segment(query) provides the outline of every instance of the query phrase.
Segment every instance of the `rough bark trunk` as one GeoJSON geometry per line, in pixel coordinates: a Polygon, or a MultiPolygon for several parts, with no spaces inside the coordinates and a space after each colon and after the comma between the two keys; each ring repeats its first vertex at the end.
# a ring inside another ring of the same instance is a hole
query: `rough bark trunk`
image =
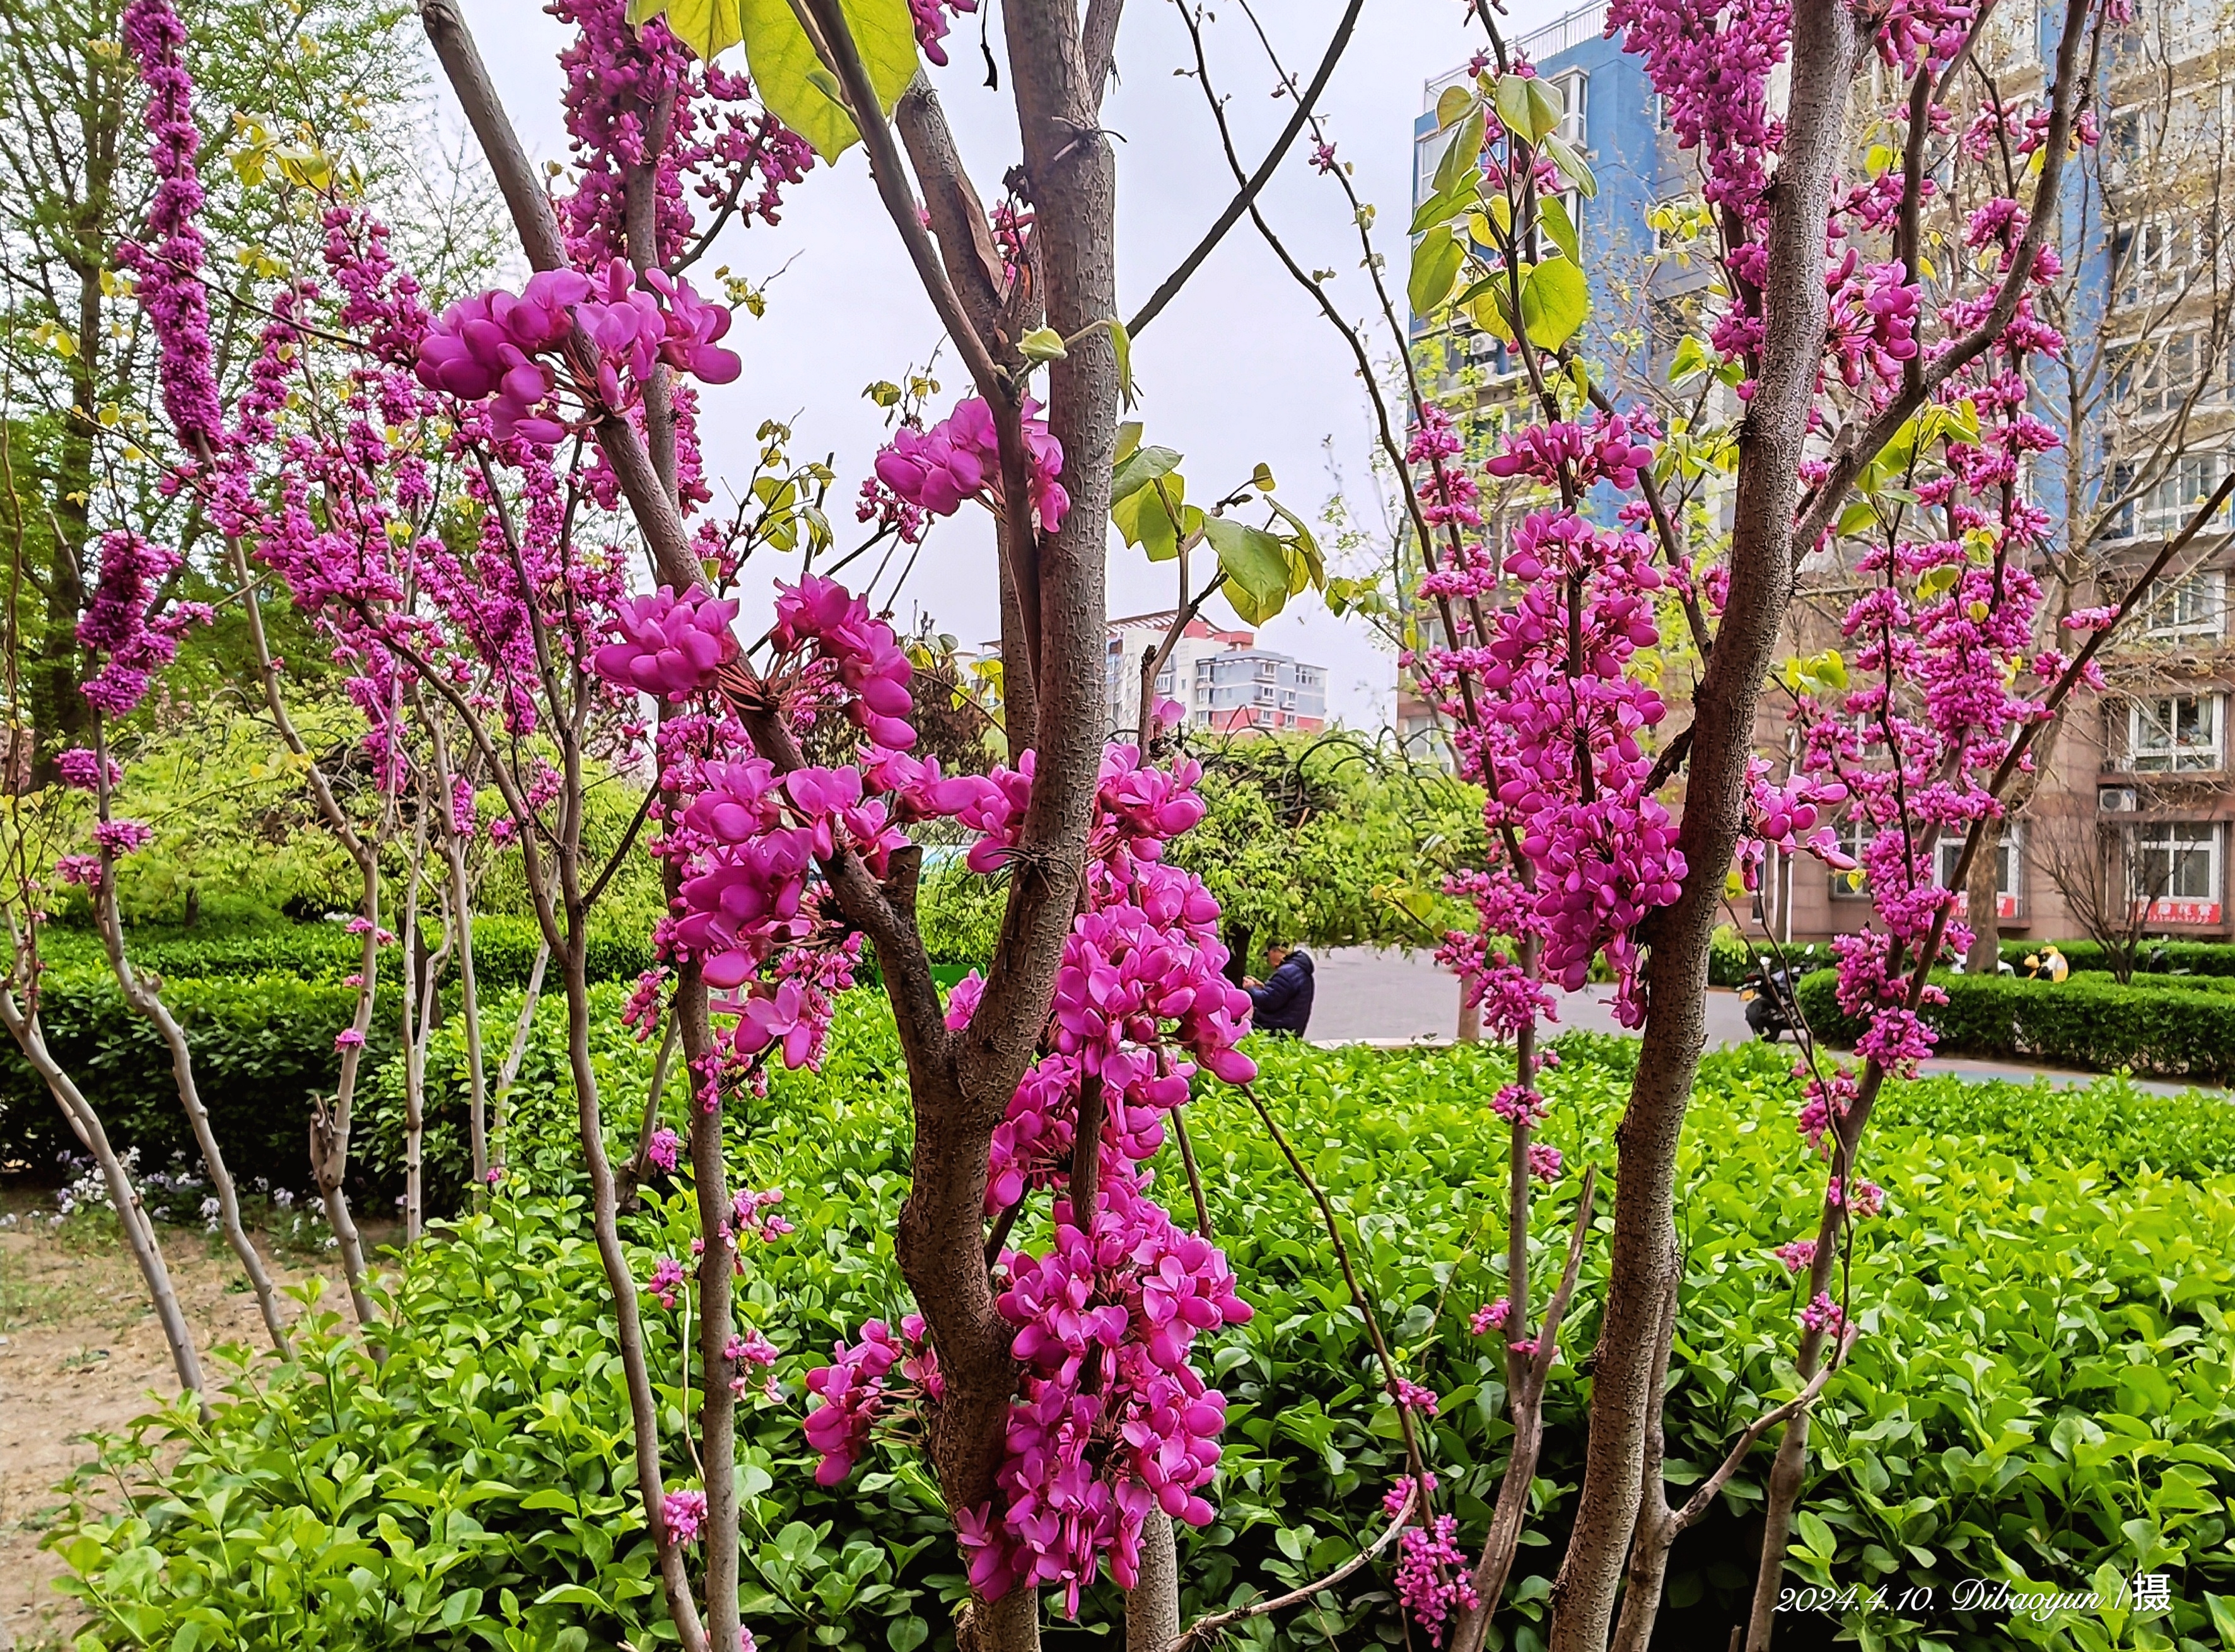
{"type": "Polygon", "coordinates": [[[1980,855],[1969,872],[1963,894],[1967,920],[1973,926],[1974,938],[1965,957],[1964,967],[1967,974],[1992,977],[1998,972],[2000,958],[2000,918],[1996,902],[1999,893],[2001,859],[1998,845],[1990,853],[1980,855]]]}
{"type": "Polygon", "coordinates": [[[1733,534],[1729,603],[1697,691],[1689,781],[1679,841],[1688,869],[1678,901],[1650,924],[1649,1009],[1631,1102],[1617,1132],[1618,1169],[1609,1282],[1594,1374],[1586,1466],[1571,1543],[1552,1590],[1551,1652],[1604,1652],[1622,1565],[1636,1524],[1646,1433],[1659,1415],[1654,1382],[1662,1300],[1677,1264],[1672,1207],[1678,1140],[1706,1034],[1704,1007],[1710,937],[1741,821],[1755,704],[1794,584],[1793,524],[1801,457],[1825,325],[1824,246],[1832,174],[1845,150],[1847,102],[1855,62],[1856,23],[1844,0],[1803,0],[1795,11],[1789,124],[1770,210],[1764,357],[1744,427],[1733,534]]]}
{"type": "Polygon", "coordinates": [[[1143,1526],[1139,1572],[1136,1585],[1126,1596],[1126,1652],[1168,1652],[1180,1634],[1179,1586],[1175,1532],[1170,1518],[1159,1508],[1152,1508],[1143,1526]]]}
{"type": "MultiPolygon", "coordinates": [[[[121,920],[116,899],[115,856],[102,849],[100,882],[93,893],[95,914],[111,969],[130,1007],[156,1027],[171,1059],[175,1088],[197,1144],[218,1204],[222,1230],[253,1292],[270,1338],[282,1360],[292,1357],[292,1347],[271,1276],[241,1221],[237,1190],[198,1090],[189,1045],[183,1029],[158,993],[136,974],[126,953],[121,920]]],[[[95,723],[95,746],[99,763],[97,808],[103,823],[109,818],[109,790],[107,777],[108,748],[104,730],[95,723]]],[[[125,1219],[125,1206],[118,1206],[120,1219],[125,1219]]]]}
{"type": "MultiPolygon", "coordinates": [[[[695,965],[685,965],[678,975],[673,1012],[691,1078],[690,1150],[703,1247],[698,1271],[701,1373],[700,1447],[707,1501],[705,1590],[707,1638],[712,1649],[734,1648],[738,1641],[739,1507],[734,1469],[736,1394],[730,1380],[737,1373],[727,1351],[733,1331],[733,1256],[745,1239],[734,1229],[723,1144],[721,1103],[695,1099],[703,1072],[719,1059],[708,1016],[707,989],[695,965]]],[[[656,1111],[657,1092],[647,1098],[647,1108],[656,1111]]]]}

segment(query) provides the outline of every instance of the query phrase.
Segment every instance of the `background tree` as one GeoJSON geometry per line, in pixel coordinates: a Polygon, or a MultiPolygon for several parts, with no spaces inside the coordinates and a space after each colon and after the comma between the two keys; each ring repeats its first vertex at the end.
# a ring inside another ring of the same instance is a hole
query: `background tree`
{"type": "MultiPolygon", "coordinates": [[[[118,525],[165,533],[190,554],[178,579],[187,594],[206,598],[225,587],[224,570],[194,555],[206,523],[161,495],[140,455],[154,416],[151,343],[115,253],[144,216],[153,187],[134,64],[121,48],[125,0],[4,0],[0,30],[10,72],[0,82],[0,351],[15,414],[0,435],[10,446],[10,477],[25,506],[25,643],[30,652],[25,701],[38,780],[51,779],[53,753],[87,734],[75,630],[86,600],[88,548],[102,530],[118,525]]],[[[390,0],[315,0],[289,8],[206,0],[187,10],[191,64],[219,117],[206,131],[207,226],[222,252],[213,367],[227,395],[239,390],[261,321],[252,298],[253,279],[286,257],[302,232],[302,197],[270,186],[348,163],[404,231],[413,260],[437,292],[487,268],[495,248],[487,198],[442,154],[429,117],[423,49],[390,0]]],[[[205,644],[235,680],[246,678],[246,639],[235,620],[205,644]]]]}

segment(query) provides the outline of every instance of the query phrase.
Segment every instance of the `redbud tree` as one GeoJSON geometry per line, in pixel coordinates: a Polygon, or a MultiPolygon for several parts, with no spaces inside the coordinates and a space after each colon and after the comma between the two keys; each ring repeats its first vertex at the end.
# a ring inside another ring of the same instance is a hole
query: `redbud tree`
{"type": "Polygon", "coordinates": [[[1588,1177],[1573,1218],[1567,1270],[1536,1313],[1530,1289],[1530,1189],[1561,1167],[1532,1137],[1543,1105],[1532,1085],[1538,1026],[1600,960],[1614,973],[1617,1014],[1642,1032],[1642,1059],[1618,1137],[1610,1273],[1593,1366],[1588,1454],[1575,1524],[1550,1598],[1554,1648],[1647,1645],[1670,1545],[1773,1433],[1763,1545],[1746,1644],[1766,1648],[1805,1467],[1808,1410],[1857,1333],[1841,1256],[1884,1194],[1860,1175],[1865,1125],[1885,1078],[1909,1074],[1930,1049],[1929,968],[1969,945],[1958,894],[2040,730],[2092,672],[2095,648],[2136,599],[2073,618],[2089,639],[2068,654],[2031,643],[2051,518],[2023,489],[2025,458],[2058,442],[2029,407],[2034,371],[2062,347],[2035,305],[2062,267],[2052,237],[2068,155],[2094,137],[2090,97],[2105,34],[2127,20],[2118,7],[2065,6],[2047,87],[2035,102],[2002,101],[1965,81],[1987,9],[1959,5],[1695,7],[1643,3],[1610,8],[1609,25],[1643,62],[1678,148],[1694,159],[1716,276],[1705,328],[1675,358],[1702,389],[1675,429],[1642,406],[1621,410],[1579,347],[1590,300],[1563,191],[1593,189],[1587,162],[1558,138],[1559,114],[1478,4],[1490,47],[1438,111],[1452,135],[1411,272],[1416,308],[1458,303],[1508,342],[1526,379],[1517,410],[1478,470],[1441,410],[1415,393],[1404,476],[1428,573],[1418,592],[1434,622],[1413,665],[1448,718],[1460,768],[1485,788],[1491,863],[1464,882],[1481,922],[1445,948],[1520,1071],[1491,1104],[1511,1122],[1509,1295],[1477,1316],[1505,1341],[1515,1439],[1489,1534],[1471,1570],[1440,1553],[1409,1576],[1416,1616],[1470,1652],[1483,1646],[1525,1522],[1544,1386],[1590,1216],[1588,1177]],[[1747,1422],[1721,1464],[1674,1504],[1661,1470],[1662,1411],[1681,1275],[1672,1210],[1676,1150],[1701,1045],[1708,942],[1731,888],[1750,888],[1772,848],[1867,875],[1876,921],[1839,944],[1841,1005],[1867,1025],[1851,1069],[1809,1047],[1799,1129],[1825,1164],[1821,1225],[1778,1252],[1800,1286],[1790,1399],[1747,1422]],[[1755,751],[1757,708],[1805,558],[1843,559],[1866,587],[1844,619],[1848,647],[1787,662],[1779,673],[1802,757],[1782,782],[1755,751]],[[1996,190],[1948,231],[1924,232],[1950,169],[1981,161],[1980,121],[2030,161],[2023,198],[1996,190]],[[1661,688],[1664,635],[1699,661],[1688,725],[1672,731],[1661,688]],[[1943,836],[1962,843],[1951,890],[1933,875],[1943,836]],[[1901,102],[1877,108],[1864,74],[1876,62],[1901,102]],[[1839,820],[1865,829],[1861,867],[1839,849],[1839,820]],[[1485,528],[1490,494],[1510,532],[1485,528]]]}
{"type": "MultiPolygon", "coordinates": [[[[1200,1369],[1200,1340],[1248,1317],[1223,1256],[1161,1207],[1150,1171],[1194,1084],[1247,1084],[1246,1000],[1224,983],[1216,903],[1164,850],[1201,816],[1193,764],[1105,742],[1104,582],[1114,502],[1141,499],[1138,437],[1121,433],[1131,334],[1118,318],[1114,152],[1099,121],[1118,39],[1117,0],[1015,0],[1000,10],[1022,154],[991,207],[966,172],[924,67],[943,63],[952,3],[801,0],[796,8],[567,0],[570,167],[555,185],[534,170],[497,99],[455,0],[423,0],[420,15],[500,191],[532,274],[435,312],[380,225],[337,186],[318,190],[298,265],[265,296],[251,390],[220,407],[192,233],[194,145],[158,153],[173,212],[135,266],[161,345],[174,487],[192,492],[239,560],[280,581],[344,665],[385,776],[423,809],[449,803],[445,740],[469,750],[517,846],[564,997],[593,1227],[616,1313],[636,1472],[669,1609],[687,1648],[749,1642],[737,1613],[736,1408],[759,1401],[768,1344],[732,1300],[741,1249],[784,1241],[780,1190],[731,1190],[724,1109],[772,1063],[817,1059],[836,993],[873,953],[901,1034],[914,1115],[896,1250],[914,1311],[865,1324],[810,1380],[809,1441],[835,1485],[901,1410],[921,1422],[974,1596],[961,1643],[1035,1646],[1045,1591],[1059,1611],[1104,1576],[1129,1592],[1129,1642],[1178,1637],[1171,1523],[1210,1518],[1224,1403],[1200,1369]],[[862,519],[911,540],[932,516],[988,510],[995,528],[1008,762],[963,775],[914,754],[910,664],[890,626],[812,560],[826,475],[723,515],[698,442],[701,389],[739,377],[728,308],[690,273],[716,237],[854,143],[973,389],[936,421],[906,425],[863,482],[862,519]],[[691,1075],[688,1137],[648,1130],[639,1157],[678,1167],[687,1152],[700,1230],[692,1262],[636,1277],[587,1034],[587,921],[613,875],[583,845],[584,795],[600,759],[655,772],[641,820],[672,895],[632,1019],[672,1029],[691,1075]],[[921,852],[909,829],[932,820],[971,837],[968,866],[1006,882],[1000,940],[984,975],[941,995],[914,917],[921,852]],[[698,1330],[691,1450],[666,1439],[640,1325],[689,1296],[698,1330]],[[766,635],[738,635],[736,590],[752,554],[801,546],[766,635]]],[[[1587,1467],[1552,1615],[1558,1649],[1643,1647],[1672,1541],[1770,1434],[1779,1430],[1753,1644],[1766,1645],[1810,1403],[1849,1344],[1856,1305],[1836,1295],[1838,1254],[1880,1196],[1859,1177],[1862,1131],[1881,1082],[1928,1048],[1925,969],[1961,932],[1951,898],[1918,869],[1963,832],[1966,857],[2025,759],[2029,730],[2084,678],[2094,642],[2067,657],[2015,654],[2046,519],[2017,485],[2019,459],[2049,438],[2025,413],[2028,365],[2059,341],[2031,312],[2102,32],[2117,16],[2070,0],[2039,108],[2008,116],[2040,160],[2026,199],[1999,198],[1930,258],[1920,226],[1981,16],[1937,1],[1713,7],[1627,0],[1609,13],[1667,102],[1678,143],[1697,157],[1721,279],[1701,362],[1741,410],[1721,435],[1727,532],[1701,537],[1661,421],[1618,409],[1576,344],[1588,315],[1565,188],[1590,187],[1556,110],[1490,31],[1478,73],[1440,111],[1452,142],[1410,284],[1416,309],[1459,302],[1512,342],[1528,396],[1478,471],[1411,384],[1409,421],[1385,417],[1436,621],[1413,662],[1485,790],[1491,862],[1461,885],[1480,913],[1448,950],[1517,1071],[1485,1105],[1511,1121],[1508,1295],[1472,1317],[1504,1343],[1516,1439],[1478,1559],[1458,1533],[1412,1425],[1435,1398],[1385,1366],[1409,1444],[1388,1504],[1406,1609],[1433,1642],[1484,1645],[1529,1514],[1544,1388],[1595,1196],[1582,1180],[1563,1269],[1542,1305],[1530,1288],[1535,1184],[1565,1168],[1534,1135],[1548,990],[1604,964],[1644,1047],[1614,1168],[1612,1259],[1595,1369],[1587,1467]],[[1703,1038],[1707,939],[1766,845],[1839,856],[1836,813],[1868,822],[1879,928],[1848,947],[1842,992],[1871,1024],[1859,1071],[1809,1073],[1805,1127],[1827,1159],[1822,1231],[1786,1248],[1806,1281],[1791,1400],[1753,1420],[1707,1483],[1670,1507],[1658,1431],[1677,1288],[1675,1149],[1703,1038]],[[1787,675],[1809,759],[1774,783],[1753,752],[1759,701],[1802,558],[1850,543],[1877,582],[1843,656],[1787,675]],[[1666,626],[1682,626],[1702,663],[1685,730],[1644,670],[1666,626]],[[1860,75],[1873,56],[1905,91],[1901,108],[1871,108],[1860,75]],[[1483,528],[1496,489],[1527,505],[1503,541],[1483,528]]],[[[1127,538],[1209,539],[1235,584],[1270,592],[1269,556],[1308,580],[1309,536],[1215,531],[1136,502],[1127,538]]],[[[132,46],[154,94],[180,104],[167,0],[135,0],[132,46]]],[[[1268,170],[1310,119],[1310,102],[1209,238],[1252,210],[1268,170]]]]}

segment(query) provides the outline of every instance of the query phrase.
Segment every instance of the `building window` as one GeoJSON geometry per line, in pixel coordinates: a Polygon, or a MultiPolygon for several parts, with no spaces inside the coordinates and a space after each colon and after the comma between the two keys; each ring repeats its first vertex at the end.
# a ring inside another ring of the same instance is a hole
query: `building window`
{"type": "Polygon", "coordinates": [[[2119,230],[2114,236],[2113,266],[2118,276],[2116,301],[2120,306],[2147,303],[2176,292],[2199,257],[2199,226],[2191,217],[2167,217],[2145,220],[2138,226],[2119,230]]]}
{"type": "MultiPolygon", "coordinates": [[[[2110,466],[2106,495],[2114,502],[2132,492],[2133,497],[2116,505],[2106,532],[2112,539],[2167,537],[2181,532],[2194,512],[2219,484],[2227,464],[2226,455],[2213,453],[2182,455],[2153,482],[2136,489],[2137,469],[2131,462],[2116,462],[2110,466]]],[[[2224,523],[2227,507],[2217,513],[2224,523]]]]}
{"type": "Polygon", "coordinates": [[[2208,404],[2222,399],[2222,387],[2215,373],[2199,386],[2199,370],[2213,369],[2208,341],[2199,330],[2185,330],[2127,346],[2119,353],[2113,399],[2128,414],[2148,416],[2179,411],[2193,393],[2196,404],[2208,404]]]}
{"type": "Polygon", "coordinates": [[[2211,49],[2220,13],[2220,0],[2160,0],[2147,8],[2136,8],[2135,21],[2127,26],[2130,33],[2119,55],[2130,63],[2137,59],[2169,64],[2211,49]]]}
{"type": "Polygon", "coordinates": [[[2223,572],[2213,570],[2197,574],[2182,581],[2157,581],[2153,585],[2146,613],[2146,634],[2152,639],[2217,638],[2225,633],[2226,580],[2223,572]]]}
{"type": "MultiPolygon", "coordinates": [[[[2022,899],[2022,827],[2007,828],[1999,837],[1996,902],[1997,917],[2006,919],[2019,916],[2022,899]]],[[[1969,830],[1946,828],[1937,842],[1935,882],[1939,888],[1950,888],[1969,830]]]]}
{"type": "Polygon", "coordinates": [[[2103,156],[2111,172],[2111,183],[2123,183],[2127,170],[2139,164],[2142,156],[2144,136],[2144,112],[2137,109],[2114,113],[2110,116],[2104,128],[2103,156]]]}
{"type": "Polygon", "coordinates": [[[2222,698],[2216,695],[2162,695],[2133,703],[2129,709],[2129,766],[2137,772],[2200,772],[2220,769],[2222,698]]]}
{"type": "Polygon", "coordinates": [[[1840,850],[1859,864],[1852,870],[1832,870],[1829,875],[1829,890],[1833,898],[1867,898],[1868,882],[1860,865],[1865,851],[1878,829],[1873,823],[1850,819],[1838,822],[1835,829],[1840,850]]]}
{"type": "Polygon", "coordinates": [[[1989,18],[1983,43],[1983,60],[1993,71],[2008,72],[2039,61],[2037,9],[2029,0],[2001,0],[1989,18]]]}
{"type": "Polygon", "coordinates": [[[1555,76],[1549,86],[1554,100],[1562,108],[1562,120],[1556,134],[1571,146],[1580,149],[1584,146],[1586,128],[1586,93],[1588,76],[1583,71],[1572,71],[1555,76]]]}
{"type": "Polygon", "coordinates": [[[2160,921],[2217,922],[2220,914],[2220,828],[2213,823],[2161,823],[2138,828],[2129,862],[2132,900],[2147,904],[2147,919],[2160,921]]]}

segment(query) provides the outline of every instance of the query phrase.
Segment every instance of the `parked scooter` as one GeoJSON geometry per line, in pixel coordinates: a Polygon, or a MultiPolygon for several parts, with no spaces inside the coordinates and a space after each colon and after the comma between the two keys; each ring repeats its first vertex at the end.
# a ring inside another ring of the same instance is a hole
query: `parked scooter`
{"type": "Polygon", "coordinates": [[[1778,966],[1765,955],[1741,985],[1740,994],[1748,1026],[1761,1041],[1776,1042],[1784,1032],[1799,1033],[1802,1023],[1793,992],[1793,971],[1778,966]]]}

